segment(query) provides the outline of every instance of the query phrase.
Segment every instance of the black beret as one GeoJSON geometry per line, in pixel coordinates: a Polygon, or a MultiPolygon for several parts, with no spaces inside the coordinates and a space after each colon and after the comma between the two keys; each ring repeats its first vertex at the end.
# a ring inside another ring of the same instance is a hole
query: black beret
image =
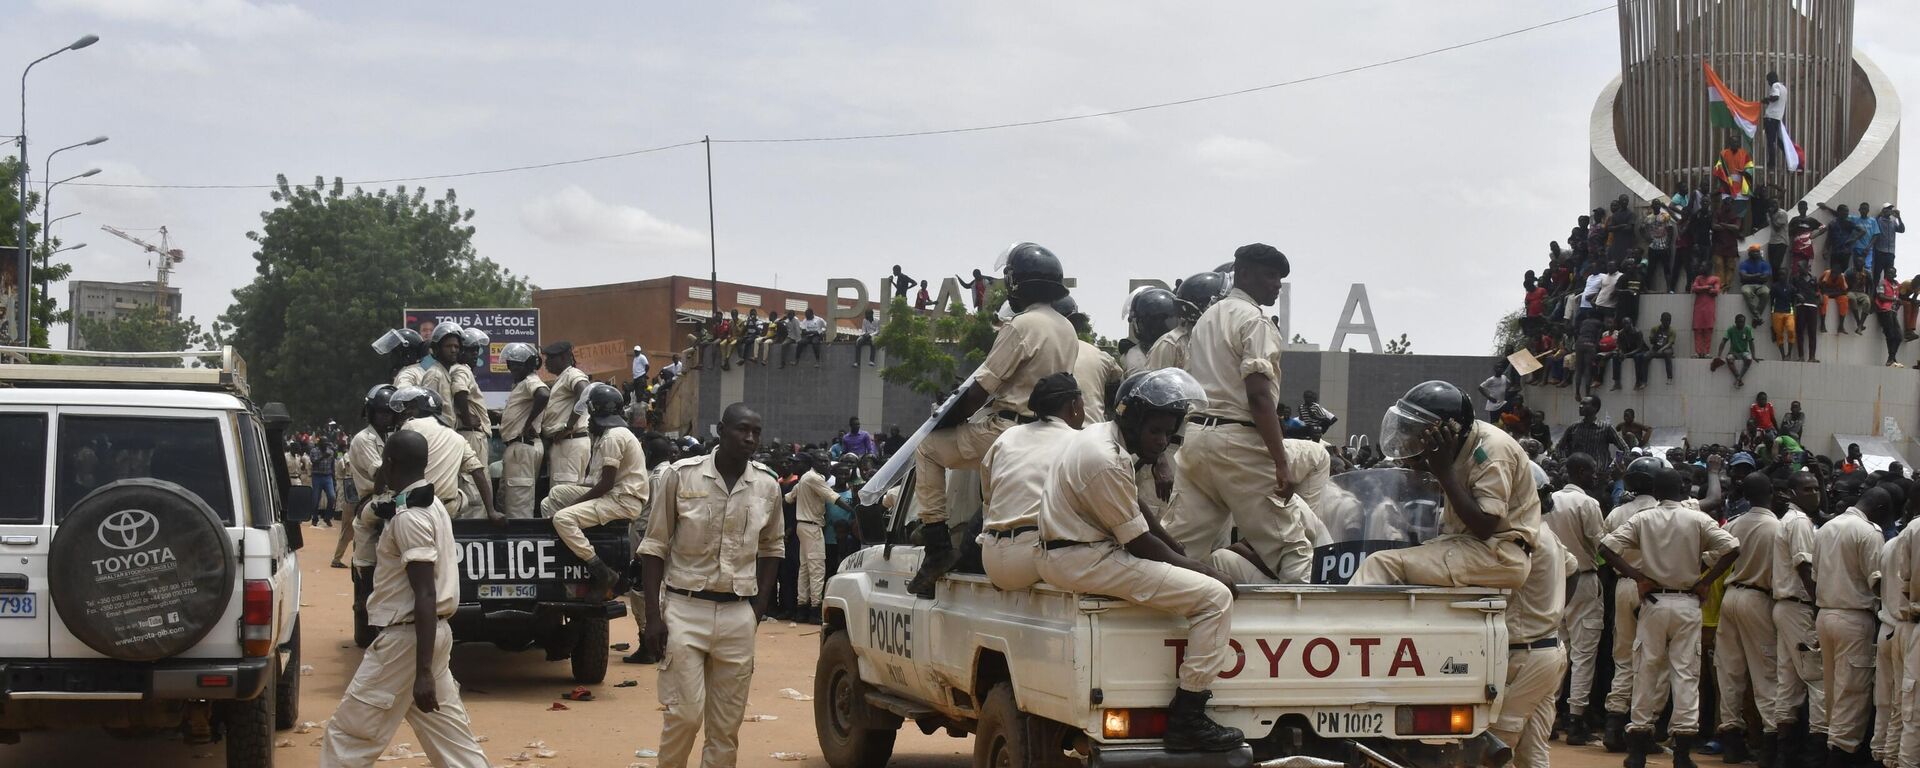
{"type": "Polygon", "coordinates": [[[546,356],[551,357],[570,353],[573,349],[573,344],[569,341],[564,340],[555,342],[544,348],[543,353],[546,356]]]}
{"type": "Polygon", "coordinates": [[[1277,249],[1270,245],[1262,243],[1255,243],[1239,247],[1235,253],[1235,263],[1243,261],[1260,264],[1278,269],[1284,279],[1290,271],[1290,267],[1287,257],[1277,249]]]}

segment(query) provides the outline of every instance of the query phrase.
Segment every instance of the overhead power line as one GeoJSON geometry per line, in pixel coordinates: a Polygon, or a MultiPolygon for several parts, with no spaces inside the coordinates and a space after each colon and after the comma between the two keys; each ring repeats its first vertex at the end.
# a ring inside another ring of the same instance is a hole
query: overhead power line
{"type": "MultiPolygon", "coordinates": [[[[605,161],[650,154],[704,143],[761,144],[833,142],[911,138],[970,133],[1038,126],[1151,111],[1243,96],[1392,66],[1517,36],[1614,10],[1615,6],[1608,5],[1567,16],[1471,40],[1388,59],[1283,81],[1223,92],[1123,108],[1048,118],[959,127],[898,132],[823,136],[696,139],[636,150],[572,159],[481,170],[418,176],[347,181],[342,184],[361,186],[429,181],[502,174],[605,161]]],[[[129,184],[69,182],[69,186],[140,189],[205,190],[276,189],[278,184],[129,184]]]]}

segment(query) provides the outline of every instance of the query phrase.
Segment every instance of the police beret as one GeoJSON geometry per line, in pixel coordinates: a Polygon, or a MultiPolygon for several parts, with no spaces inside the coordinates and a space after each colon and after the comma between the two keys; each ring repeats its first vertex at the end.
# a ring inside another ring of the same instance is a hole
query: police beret
{"type": "Polygon", "coordinates": [[[562,340],[552,343],[544,348],[543,354],[549,357],[566,354],[570,353],[573,349],[573,344],[569,341],[562,340]]]}
{"type": "Polygon", "coordinates": [[[1282,252],[1270,245],[1262,243],[1254,243],[1239,247],[1235,253],[1235,262],[1251,262],[1275,268],[1281,271],[1281,276],[1285,277],[1290,271],[1288,259],[1282,252]]]}

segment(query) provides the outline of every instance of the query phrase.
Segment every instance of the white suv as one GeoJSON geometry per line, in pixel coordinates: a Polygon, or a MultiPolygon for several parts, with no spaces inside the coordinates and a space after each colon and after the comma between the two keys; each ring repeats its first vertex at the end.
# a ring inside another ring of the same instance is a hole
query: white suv
{"type": "MultiPolygon", "coordinates": [[[[228,349],[214,368],[188,369],[59,365],[0,365],[0,744],[19,740],[19,731],[100,727],[118,733],[178,731],[190,742],[226,741],[227,766],[271,766],[275,728],[290,728],[297,719],[299,668],[297,526],[282,525],[287,476],[280,446],[286,411],[273,403],[261,409],[248,400],[243,362],[228,349]]],[[[68,359],[100,354],[60,351],[68,359]]]]}

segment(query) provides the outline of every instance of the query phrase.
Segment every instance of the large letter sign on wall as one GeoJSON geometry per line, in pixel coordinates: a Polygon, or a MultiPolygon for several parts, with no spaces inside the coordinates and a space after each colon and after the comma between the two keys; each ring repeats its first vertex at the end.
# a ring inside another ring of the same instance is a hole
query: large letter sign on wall
{"type": "Polygon", "coordinates": [[[1371,344],[1371,352],[1377,354],[1383,351],[1364,284],[1352,284],[1328,350],[1334,352],[1343,351],[1346,337],[1350,334],[1364,334],[1371,344]],[[1356,308],[1361,318],[1355,322],[1356,308]]]}
{"type": "MultiPolygon", "coordinates": [[[[851,278],[834,278],[828,280],[826,293],[827,299],[826,319],[830,327],[836,327],[840,319],[856,319],[863,317],[870,304],[867,289],[861,281],[851,278]],[[843,289],[851,289],[853,293],[852,306],[844,308],[840,306],[840,295],[843,289]]],[[[886,308],[883,304],[878,310],[878,317],[884,323],[886,308]]]]}

